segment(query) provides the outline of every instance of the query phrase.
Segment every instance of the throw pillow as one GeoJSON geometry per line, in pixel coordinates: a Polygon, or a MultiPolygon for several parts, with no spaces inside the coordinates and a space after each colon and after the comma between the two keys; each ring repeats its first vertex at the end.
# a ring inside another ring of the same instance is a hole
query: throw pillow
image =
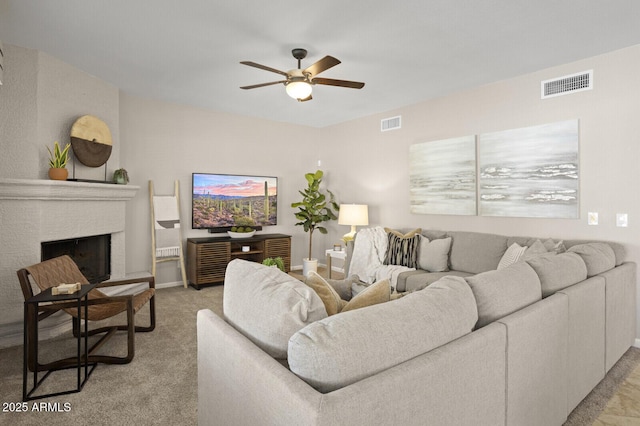
{"type": "Polygon", "coordinates": [[[349,301],[353,297],[352,288],[354,284],[360,283],[359,277],[356,275],[352,275],[344,279],[340,280],[330,279],[325,279],[334,289],[339,295],[342,300],[349,301]]]}
{"type": "Polygon", "coordinates": [[[515,263],[522,257],[527,249],[527,246],[521,246],[517,243],[513,243],[505,252],[500,261],[497,267],[498,270],[502,269],[515,263]]]}
{"type": "Polygon", "coordinates": [[[541,255],[547,253],[547,250],[542,242],[538,238],[533,244],[527,248],[523,256],[522,255],[522,260],[529,260],[541,255]]]}
{"type": "Polygon", "coordinates": [[[421,236],[420,233],[422,229],[416,229],[406,234],[402,234],[396,231],[385,228],[388,238],[388,242],[386,255],[383,264],[388,265],[398,265],[413,268],[417,268],[417,258],[418,248],[421,236]]]}
{"type": "Polygon", "coordinates": [[[377,282],[369,286],[355,296],[348,302],[344,306],[341,311],[342,312],[348,311],[389,301],[391,296],[391,288],[389,280],[385,279],[377,282]]]}
{"type": "Polygon", "coordinates": [[[328,315],[331,316],[341,312],[352,310],[385,302],[390,300],[391,289],[389,280],[382,280],[366,287],[366,288],[353,297],[349,302],[341,299],[338,293],[327,280],[312,270],[306,280],[307,285],[314,290],[323,302],[328,315]]]}
{"type": "Polygon", "coordinates": [[[557,254],[564,253],[566,250],[563,240],[555,241],[550,238],[543,242],[545,248],[546,248],[547,252],[553,252],[557,254]]]}
{"type": "Polygon", "coordinates": [[[451,237],[430,240],[422,235],[419,246],[418,255],[418,268],[432,272],[445,272],[449,270],[448,264],[449,256],[449,252],[452,240],[451,237]]]}
{"type": "Polygon", "coordinates": [[[329,316],[339,313],[342,309],[345,303],[340,296],[335,290],[324,278],[314,271],[310,271],[305,281],[305,283],[315,291],[322,301],[329,316]]]}
{"type": "Polygon", "coordinates": [[[405,234],[404,234],[399,231],[388,228],[384,228],[384,232],[390,233],[397,236],[401,238],[410,238],[421,233],[422,229],[421,228],[417,228],[405,234]]]}

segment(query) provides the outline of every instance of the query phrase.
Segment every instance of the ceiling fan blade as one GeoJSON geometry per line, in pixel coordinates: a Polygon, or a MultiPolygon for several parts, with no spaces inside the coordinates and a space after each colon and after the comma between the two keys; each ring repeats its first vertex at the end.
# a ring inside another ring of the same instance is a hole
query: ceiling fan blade
{"type": "Polygon", "coordinates": [[[324,71],[341,63],[341,61],[331,56],[325,56],[325,57],[308,67],[303,71],[303,74],[309,73],[312,77],[317,75],[324,71]]]}
{"type": "Polygon", "coordinates": [[[352,81],[332,79],[322,78],[315,78],[310,82],[313,84],[317,84],[334,86],[345,87],[349,88],[360,89],[364,87],[365,83],[352,81]]]}
{"type": "Polygon", "coordinates": [[[281,81],[277,81],[266,83],[259,84],[247,86],[243,86],[239,88],[243,89],[251,89],[268,86],[278,84],[287,82],[285,81],[287,80],[283,80],[281,81]]]}
{"type": "Polygon", "coordinates": [[[253,62],[249,61],[242,61],[239,63],[246,65],[257,68],[272,72],[283,75],[288,77],[287,73],[270,67],[253,62]]]}

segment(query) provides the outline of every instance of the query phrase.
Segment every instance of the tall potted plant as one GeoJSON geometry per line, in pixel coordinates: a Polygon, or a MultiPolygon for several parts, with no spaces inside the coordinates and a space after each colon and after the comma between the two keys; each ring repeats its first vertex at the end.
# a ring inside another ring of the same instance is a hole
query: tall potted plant
{"type": "Polygon", "coordinates": [[[306,276],[310,270],[317,271],[318,259],[312,257],[312,239],[313,233],[316,229],[323,234],[327,234],[327,229],[320,225],[324,222],[337,219],[336,213],[333,212],[339,212],[339,205],[335,202],[333,193],[327,189],[326,191],[329,195],[329,200],[320,187],[324,173],[319,169],[315,173],[306,173],[307,188],[298,192],[303,196],[301,201],[292,203],[290,207],[299,209],[295,213],[295,217],[300,221],[295,224],[303,227],[305,232],[309,232],[309,245],[308,258],[303,259],[303,274],[306,276]]]}

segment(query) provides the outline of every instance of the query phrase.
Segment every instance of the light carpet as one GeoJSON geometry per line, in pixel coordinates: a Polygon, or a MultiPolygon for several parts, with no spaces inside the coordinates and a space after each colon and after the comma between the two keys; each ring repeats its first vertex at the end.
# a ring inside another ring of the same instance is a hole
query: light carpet
{"type": "MultiPolygon", "coordinates": [[[[23,425],[140,425],[197,425],[197,372],[196,311],[207,307],[218,314],[222,313],[222,286],[205,287],[200,291],[178,287],[159,289],[157,293],[157,328],[152,333],[136,333],[136,353],[133,362],[125,365],[98,365],[80,393],[27,402],[27,412],[11,412],[10,403],[21,403],[22,391],[22,346],[0,350],[0,394],[4,409],[0,414],[0,424],[23,425]],[[49,411],[37,411],[42,402],[49,403],[44,406],[49,411]]],[[[567,425],[589,425],[593,423],[631,371],[640,364],[640,349],[631,348],[612,369],[594,391],[580,404],[567,421],[567,425]]],[[[41,342],[42,361],[60,355],[64,351],[75,349],[75,340],[68,336],[41,342]]],[[[60,390],[60,386],[74,387],[76,370],[54,372],[43,384],[41,392],[60,390]]],[[[122,355],[126,349],[126,338],[123,334],[113,338],[106,346],[118,349],[117,355],[122,355]]],[[[146,324],[148,312],[145,308],[135,316],[139,324],[146,324]]]]}

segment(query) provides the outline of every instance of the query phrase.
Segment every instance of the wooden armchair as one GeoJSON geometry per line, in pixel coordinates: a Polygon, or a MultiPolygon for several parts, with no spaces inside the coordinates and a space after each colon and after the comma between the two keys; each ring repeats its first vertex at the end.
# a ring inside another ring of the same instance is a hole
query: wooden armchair
{"type": "MultiPolygon", "coordinates": [[[[153,276],[100,283],[88,296],[88,309],[87,320],[92,321],[104,320],[126,311],[126,324],[105,326],[87,331],[89,335],[104,334],[89,350],[88,363],[127,364],[133,359],[135,350],[134,342],[135,332],[151,332],[155,327],[155,280],[153,276]],[[121,357],[94,354],[117,330],[126,330],[128,335],[127,356],[121,357]],[[109,296],[99,290],[101,288],[144,282],[148,282],[148,288],[134,295],[109,296]],[[150,319],[148,326],[135,326],[134,314],[149,301],[150,319]]],[[[21,269],[17,273],[25,300],[34,296],[31,282],[33,282],[42,290],[64,283],[89,283],[70,256],[64,255],[21,269]]],[[[28,313],[27,337],[28,363],[30,371],[56,370],[77,365],[77,359],[72,357],[45,364],[38,364],[34,357],[35,337],[34,333],[37,326],[30,318],[35,318],[34,311],[28,313]]],[[[38,322],[56,312],[63,310],[73,316],[73,332],[76,337],[81,330],[75,302],[62,302],[39,306],[38,322]]],[[[34,305],[29,305],[28,309],[34,309],[34,305]]]]}

